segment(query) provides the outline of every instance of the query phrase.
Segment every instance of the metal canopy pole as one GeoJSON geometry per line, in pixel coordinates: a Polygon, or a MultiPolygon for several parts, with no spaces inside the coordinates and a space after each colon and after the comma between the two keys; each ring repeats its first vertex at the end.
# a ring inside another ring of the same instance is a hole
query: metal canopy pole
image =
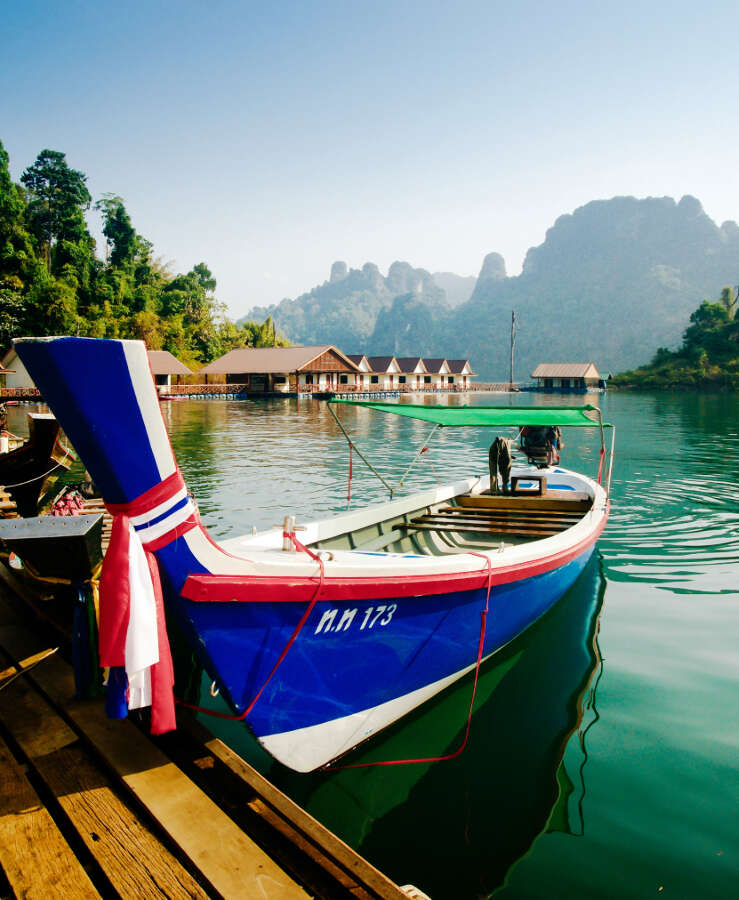
{"type": "Polygon", "coordinates": [[[403,486],[405,479],[408,475],[418,459],[427,448],[427,446],[433,436],[440,425],[436,423],[425,441],[421,446],[413,458],[410,464],[398,483],[398,487],[403,486]]]}
{"type": "Polygon", "coordinates": [[[331,414],[341,430],[350,446],[356,451],[358,455],[389,491],[392,499],[395,489],[383,478],[375,468],[367,459],[359,449],[356,444],[349,436],[333,409],[332,405],[329,402],[328,407],[331,414]]]}
{"type": "Polygon", "coordinates": [[[615,436],[616,430],[615,426],[612,426],[612,437],[609,463],[606,487],[607,496],[610,498],[610,491],[613,462],[615,450],[615,436]]]}

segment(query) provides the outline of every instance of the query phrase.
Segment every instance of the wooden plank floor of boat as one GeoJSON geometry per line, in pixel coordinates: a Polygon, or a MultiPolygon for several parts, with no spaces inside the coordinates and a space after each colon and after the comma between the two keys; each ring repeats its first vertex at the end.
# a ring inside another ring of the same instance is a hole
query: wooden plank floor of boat
{"type": "Polygon", "coordinates": [[[75,701],[73,670],[58,652],[47,653],[60,639],[31,618],[17,597],[26,591],[10,571],[0,565],[0,897],[33,898],[241,898],[270,900],[313,897],[341,900],[408,900],[409,895],[291,800],[187,714],[178,718],[178,732],[153,740],[131,721],[107,721],[100,701],[75,701]]]}

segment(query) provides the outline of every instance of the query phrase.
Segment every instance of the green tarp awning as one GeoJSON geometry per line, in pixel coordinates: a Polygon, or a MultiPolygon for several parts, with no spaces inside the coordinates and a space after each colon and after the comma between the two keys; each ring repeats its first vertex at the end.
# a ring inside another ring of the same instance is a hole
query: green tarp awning
{"type": "Polygon", "coordinates": [[[576,407],[536,406],[497,407],[491,406],[454,406],[388,403],[339,399],[331,399],[330,403],[366,408],[386,413],[417,419],[445,427],[520,427],[524,426],[599,427],[598,408],[590,405],[576,407]]]}

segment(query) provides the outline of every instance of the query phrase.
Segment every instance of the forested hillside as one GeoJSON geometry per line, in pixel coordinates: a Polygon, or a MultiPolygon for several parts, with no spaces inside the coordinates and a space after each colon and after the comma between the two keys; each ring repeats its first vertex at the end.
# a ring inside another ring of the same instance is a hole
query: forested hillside
{"type": "Polygon", "coordinates": [[[428,274],[405,263],[394,263],[386,279],[368,262],[360,272],[339,264],[330,281],[297,298],[267,309],[253,310],[255,318],[271,314],[288,337],[301,342],[334,342],[349,352],[387,353],[469,357],[482,377],[499,380],[508,376],[510,313],[515,308],[518,322],[516,377],[526,380],[538,361],[576,362],[593,360],[603,372],[629,369],[652,357],[656,346],[676,347],[698,300],[717,295],[725,285],[739,282],[739,227],[732,221],[717,227],[694,197],[685,196],[678,204],[672,198],[618,198],[593,202],[559,218],[547,233],[543,244],[528,251],[521,275],[507,278],[503,258],[495,252],[486,257],[471,298],[453,309],[428,274]],[[392,276],[400,270],[410,276],[399,284],[392,276]]]}
{"type": "Polygon", "coordinates": [[[94,204],[102,217],[105,259],[99,257],[84,216],[94,202],[86,186],[87,176],[69,166],[62,151],[43,150],[15,184],[10,177],[7,153],[0,141],[0,352],[8,347],[13,336],[64,334],[98,337],[140,338],[152,349],[167,349],[194,369],[234,347],[271,345],[276,339],[271,320],[259,325],[246,321],[237,326],[226,318],[215,296],[216,281],[205,263],[196,264],[188,273],[174,274],[154,254],[153,245],[136,231],[121,197],[108,193],[94,204]]]}
{"type": "Polygon", "coordinates": [[[636,388],[664,388],[691,387],[739,389],[739,318],[736,314],[738,305],[736,291],[730,287],[725,287],[717,303],[705,301],[690,316],[690,325],[684,332],[682,346],[674,352],[662,347],[657,350],[650,364],[618,375],[613,380],[613,385],[636,388]]]}

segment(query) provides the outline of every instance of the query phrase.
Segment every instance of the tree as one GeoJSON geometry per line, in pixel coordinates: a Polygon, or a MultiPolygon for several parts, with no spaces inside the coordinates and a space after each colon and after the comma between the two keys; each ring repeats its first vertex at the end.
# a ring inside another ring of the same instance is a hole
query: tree
{"type": "Polygon", "coordinates": [[[19,333],[19,325],[23,320],[25,312],[25,307],[20,292],[12,287],[9,283],[0,278],[0,347],[9,347],[13,337],[17,337],[19,333]]]}
{"type": "Polygon", "coordinates": [[[25,226],[24,218],[25,212],[25,199],[23,189],[12,182],[9,170],[9,157],[0,140],[0,278],[5,278],[5,289],[18,291],[22,289],[28,278],[35,256],[30,236],[25,226]]]}
{"type": "Polygon", "coordinates": [[[30,229],[43,249],[48,271],[56,272],[66,260],[62,253],[54,254],[54,247],[63,248],[65,243],[77,243],[88,235],[83,213],[90,207],[91,196],[86,186],[86,175],[69,167],[64,153],[45,149],[38,156],[34,164],[25,170],[21,179],[29,193],[27,212],[30,229]]]}
{"type": "Polygon", "coordinates": [[[719,301],[726,311],[728,315],[729,320],[733,320],[736,312],[737,298],[737,293],[739,293],[739,287],[735,290],[728,286],[723,288],[719,301]]]}
{"type": "Polygon", "coordinates": [[[108,246],[108,262],[113,267],[119,268],[132,263],[135,257],[138,246],[138,236],[132,224],[121,197],[107,193],[102,199],[96,202],[95,209],[103,213],[103,230],[108,246]]]}

